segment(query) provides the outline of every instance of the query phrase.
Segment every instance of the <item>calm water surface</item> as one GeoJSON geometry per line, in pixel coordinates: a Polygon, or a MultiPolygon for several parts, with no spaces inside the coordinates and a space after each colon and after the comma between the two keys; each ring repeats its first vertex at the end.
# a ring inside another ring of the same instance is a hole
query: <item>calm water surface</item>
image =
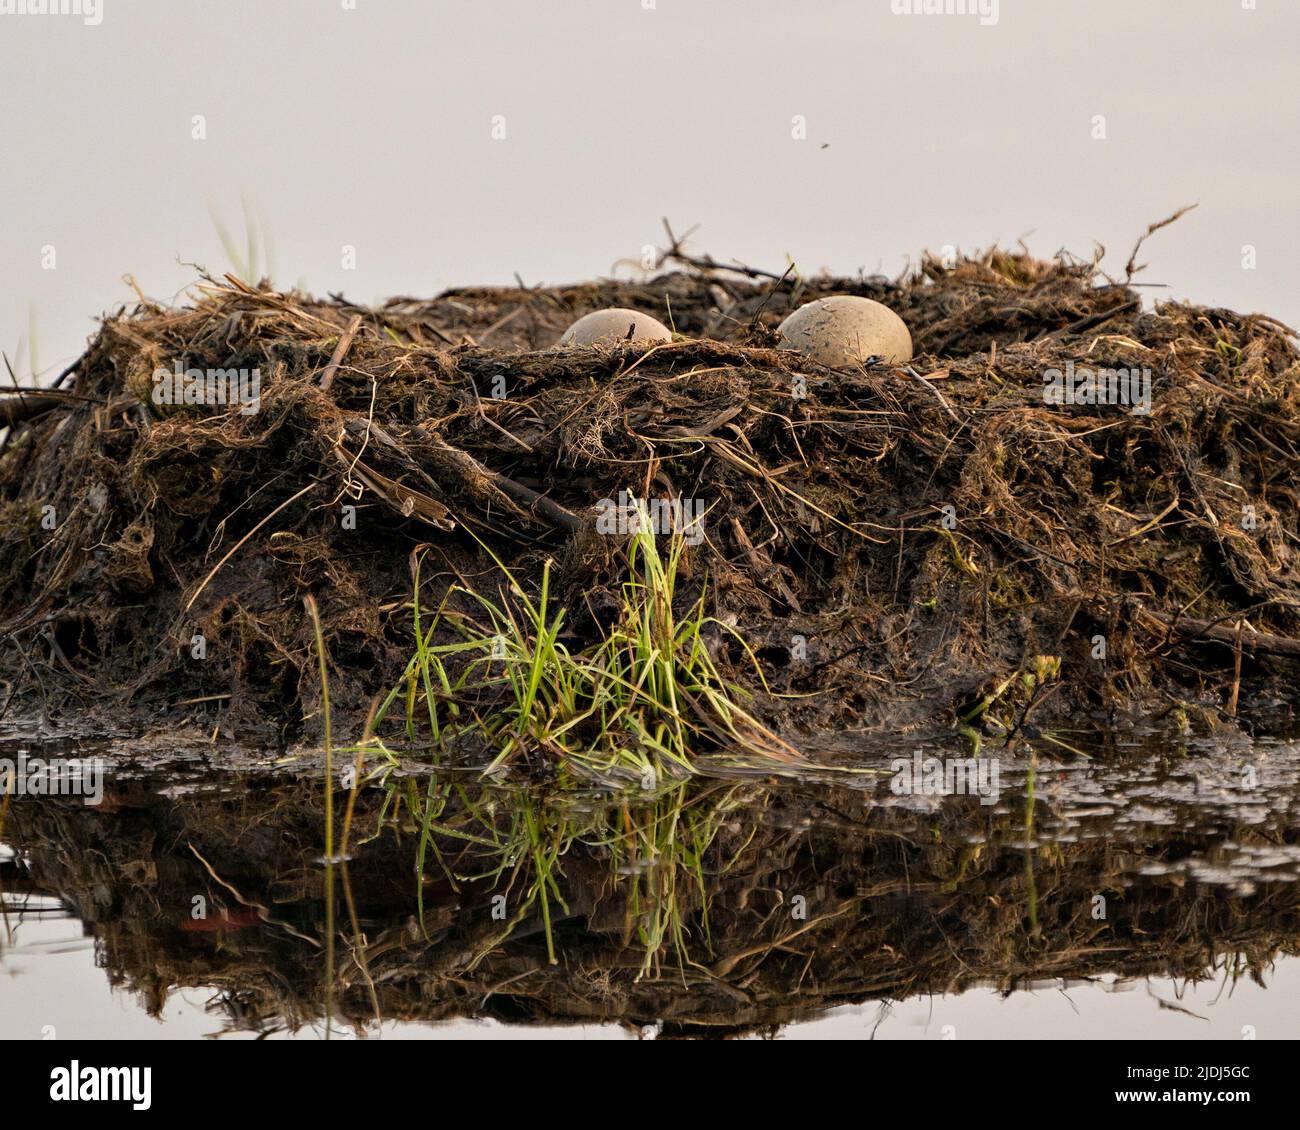
{"type": "Polygon", "coordinates": [[[901,1039],[1060,1038],[1300,1038],[1300,742],[1237,737],[1233,740],[1129,738],[1090,758],[1040,748],[998,758],[998,795],[901,795],[891,788],[892,757],[963,757],[924,741],[895,752],[857,750],[852,772],[800,784],[765,780],[692,783],[651,797],[563,799],[461,775],[431,789],[428,776],[394,777],[360,791],[347,867],[323,865],[322,779],[305,762],[211,766],[200,753],[84,745],[49,747],[11,737],[0,753],[105,755],[110,767],[100,805],[69,797],[11,797],[0,845],[0,1038],[324,1038],[359,1038],[639,1038],[708,1035],[901,1039]],[[556,848],[545,907],[527,896],[550,847],[556,848]],[[423,875],[416,871],[424,814],[434,810],[423,875]],[[325,912],[328,869],[337,894],[332,936],[325,912]]]}

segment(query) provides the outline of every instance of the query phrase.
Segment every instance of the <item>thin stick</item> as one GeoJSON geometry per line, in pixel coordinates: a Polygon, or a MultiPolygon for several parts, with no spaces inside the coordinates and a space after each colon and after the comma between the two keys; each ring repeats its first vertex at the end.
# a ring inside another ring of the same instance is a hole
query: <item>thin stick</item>
{"type": "Polygon", "coordinates": [[[361,315],[353,315],[339,339],[332,356],[321,378],[320,387],[324,392],[330,388],[336,372],[350,347],[355,336],[361,325],[363,320],[361,315]]]}
{"type": "Polygon", "coordinates": [[[1145,264],[1141,266],[1136,265],[1136,258],[1141,247],[1147,238],[1163,228],[1175,222],[1188,212],[1197,207],[1196,203],[1179,209],[1171,215],[1160,221],[1151,224],[1143,235],[1138,238],[1131,253],[1125,268],[1125,285],[1130,282],[1134,274],[1145,268],[1145,264]]]}
{"type": "Polygon", "coordinates": [[[962,422],[941,393],[935,388],[910,365],[905,365],[905,370],[919,385],[927,390],[938,402],[947,414],[958,424],[962,422]]]}
{"type": "Polygon", "coordinates": [[[1235,649],[1239,647],[1244,654],[1276,655],[1300,660],[1300,639],[1251,630],[1248,635],[1238,629],[1245,621],[1238,621],[1238,626],[1230,626],[1214,621],[1183,617],[1175,621],[1173,617],[1157,612],[1147,612],[1151,617],[1172,630],[1185,640],[1215,642],[1235,649]]]}
{"type": "Polygon", "coordinates": [[[1234,679],[1228,703],[1226,709],[1229,716],[1236,716],[1241,683],[1242,655],[1242,635],[1245,622],[1243,618],[1237,621],[1234,648],[1234,679]]]}
{"type": "Polygon", "coordinates": [[[27,396],[17,395],[0,399],[0,426],[11,426],[56,408],[69,407],[69,401],[66,397],[51,395],[27,396]]]}
{"type": "Polygon", "coordinates": [[[207,575],[184,606],[183,612],[188,612],[196,600],[216,574],[239,548],[281,511],[315,487],[316,483],[312,482],[278,506],[261,520],[228,551],[207,575]]]}
{"type": "Polygon", "coordinates": [[[737,262],[733,264],[719,264],[710,255],[698,256],[687,255],[682,249],[685,242],[695,229],[691,229],[679,238],[674,233],[666,218],[661,218],[671,246],[661,254],[660,262],[672,259],[704,272],[723,271],[745,275],[751,278],[765,278],[779,282],[784,278],[784,274],[779,274],[737,262]]]}
{"type": "Polygon", "coordinates": [[[438,436],[415,425],[411,430],[414,435],[440,456],[445,463],[449,464],[469,479],[480,478],[565,533],[577,533],[582,527],[581,519],[568,509],[530,488],[488,468],[468,453],[447,444],[438,436]]]}

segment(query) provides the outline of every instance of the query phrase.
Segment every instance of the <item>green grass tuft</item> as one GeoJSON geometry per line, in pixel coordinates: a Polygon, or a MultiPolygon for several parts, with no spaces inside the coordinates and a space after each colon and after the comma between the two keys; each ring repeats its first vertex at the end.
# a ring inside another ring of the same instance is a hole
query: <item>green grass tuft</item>
{"type": "Polygon", "coordinates": [[[544,566],[537,595],[531,598],[512,572],[494,556],[508,590],[497,601],[462,586],[454,586],[431,618],[420,607],[419,562],[416,567],[413,615],[415,650],[401,679],[378,708],[376,728],[402,703],[404,738],[413,745],[427,738],[439,760],[479,745],[490,752],[489,774],[517,763],[560,776],[562,782],[594,782],[609,786],[637,783],[651,791],[699,772],[702,761],[776,771],[801,767],[803,758],[742,705],[751,696],[721,674],[704,637],[711,626],[739,641],[762,680],[754,653],[737,633],[705,613],[707,587],[681,616],[674,612],[684,538],[675,533],[662,554],[643,506],[637,531],[628,545],[628,574],[621,586],[619,613],[601,641],[575,654],[560,639],[565,616],[551,598],[551,563],[544,566]],[[471,616],[449,608],[458,592],[478,610],[471,616]],[[449,630],[458,640],[436,644],[449,630]]]}

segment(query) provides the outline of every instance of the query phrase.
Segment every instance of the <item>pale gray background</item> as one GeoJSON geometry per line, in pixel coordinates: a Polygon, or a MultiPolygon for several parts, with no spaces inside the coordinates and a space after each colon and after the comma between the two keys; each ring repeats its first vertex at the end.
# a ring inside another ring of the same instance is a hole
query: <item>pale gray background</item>
{"type": "Polygon", "coordinates": [[[1296,196],[1300,3],[1286,0],[1126,0],[1002,0],[996,27],[965,16],[893,16],[889,0],[662,0],[648,11],[641,0],[356,0],[356,11],[337,0],[106,0],[100,27],[69,16],[0,15],[0,347],[13,358],[35,307],[38,366],[48,375],[77,354],[97,313],[133,298],[121,277],[130,272],[149,295],[169,299],[196,276],[181,260],[231,269],[208,212],[211,205],[242,238],[241,197],[249,198],[274,242],[275,281],[367,300],[465,283],[563,282],[604,274],[660,237],[659,216],[700,228],[696,247],[780,269],[789,253],[803,270],[898,272],[923,249],[1025,241],[1038,254],[1105,244],[1117,269],[1144,225],[1191,201],[1201,207],[1148,244],[1146,281],[1169,283],[1167,294],[1300,321],[1296,196]],[[193,114],[207,116],[208,140],[191,139],[193,114]],[[1092,115],[1106,115],[1108,139],[1091,139],[1092,115]],[[807,117],[808,140],[790,138],[794,114],[807,117]],[[1242,245],[1257,247],[1258,269],[1242,270],[1242,245]],[[492,115],[506,116],[507,139],[491,139],[492,115]],[[356,246],[357,269],[341,269],[342,245],[356,246]],[[42,246],[57,248],[57,270],[41,269],[42,246]]]}
{"type": "MultiPolygon", "coordinates": [[[[661,236],[659,216],[701,226],[697,247],[780,269],[788,252],[804,270],[897,272],[923,249],[1026,241],[1040,255],[1105,242],[1117,270],[1145,224],[1193,201],[1201,207],[1148,245],[1146,280],[1169,283],[1169,294],[1300,321],[1296,195],[1300,5],[1296,0],[1142,0],[1002,0],[996,27],[969,17],[892,16],[888,0],[663,0],[565,0],[358,0],[355,12],[332,0],[108,0],[98,28],[71,17],[0,16],[0,347],[13,358],[36,307],[38,363],[48,376],[77,354],[97,313],[133,298],[121,277],[130,272],[149,295],[167,299],[195,277],[178,259],[229,269],[208,206],[242,233],[241,197],[248,196],[274,240],[276,280],[368,300],[396,293],[429,294],[454,283],[565,282],[601,274],[661,236]],[[191,140],[193,114],[207,116],[208,140],[191,140]],[[1091,140],[1092,115],[1106,115],[1108,140],[1091,140]],[[341,269],[341,245],[357,247],[357,270],[341,269]],[[808,140],[791,140],[794,114],[807,117],[808,140]],[[1257,247],[1258,269],[1241,269],[1242,245],[1257,247]],[[491,140],[491,118],[506,115],[507,140],[491,140]],[[56,247],[57,270],[41,270],[42,246],[56,247]]],[[[1291,1031],[1295,991],[1243,993],[1210,1010],[1232,1021],[1216,1027],[1161,1010],[1142,992],[1079,1023],[1065,998],[966,996],[955,1002],[910,1002],[885,1029],[933,1034],[951,1020],[963,1036],[1038,1033],[1025,1000],[1059,1004],[1061,1034],[1235,1034],[1249,1021],[1265,1036],[1291,1031]]],[[[14,1024],[100,1031],[103,978],[79,953],[81,1006],[68,1012],[34,976],[6,981],[14,1024]]],[[[839,1034],[869,1030],[866,1016],[823,1020],[839,1034]]],[[[108,1022],[123,1034],[141,1034],[124,1006],[108,1022]]]]}
{"type": "MultiPolygon", "coordinates": [[[[880,1002],[841,1007],[815,1019],[784,1027],[782,1038],[958,1040],[1033,1039],[1240,1040],[1251,1027],[1259,1040],[1300,1039],[1300,1013],[1292,1004],[1300,994],[1300,958],[1282,958],[1264,977],[1266,989],[1245,978],[1233,984],[1220,967],[1206,980],[1194,985],[1161,977],[1123,981],[1101,976],[1091,983],[1043,981],[1036,989],[1005,996],[993,988],[973,988],[959,994],[913,997],[882,1009],[880,1002]]],[[[161,1023],[149,1017],[130,993],[110,988],[104,969],[96,967],[92,942],[73,919],[51,917],[18,923],[0,955],[0,1039],[39,1039],[50,1025],[57,1039],[193,1039],[220,1032],[221,1020],[203,1007],[218,989],[188,989],[170,994],[161,1023]]],[[[616,1025],[512,1026],[492,1021],[461,1019],[438,1023],[386,1022],[379,1033],[384,1039],[627,1039],[630,1032],[616,1025]]],[[[1170,1053],[1169,1063],[1218,1062],[1197,1054],[1170,1053]]],[[[320,1025],[299,1031],[301,1038],[318,1038],[324,1033],[320,1025]]],[[[1206,1084],[1192,1082],[1185,1088],[1199,1089],[1206,1084]]]]}

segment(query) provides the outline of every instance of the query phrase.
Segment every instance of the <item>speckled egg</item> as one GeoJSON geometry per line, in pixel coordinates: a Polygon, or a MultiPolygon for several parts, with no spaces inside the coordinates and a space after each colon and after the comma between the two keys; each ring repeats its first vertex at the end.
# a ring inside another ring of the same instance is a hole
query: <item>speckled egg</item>
{"type": "Polygon", "coordinates": [[[836,295],[808,302],[788,316],[779,326],[781,338],[778,348],[795,350],[819,363],[832,368],[855,367],[874,355],[892,364],[903,364],[911,360],[913,353],[912,340],[907,327],[900,317],[881,303],[862,297],[846,295],[836,295]]]}

